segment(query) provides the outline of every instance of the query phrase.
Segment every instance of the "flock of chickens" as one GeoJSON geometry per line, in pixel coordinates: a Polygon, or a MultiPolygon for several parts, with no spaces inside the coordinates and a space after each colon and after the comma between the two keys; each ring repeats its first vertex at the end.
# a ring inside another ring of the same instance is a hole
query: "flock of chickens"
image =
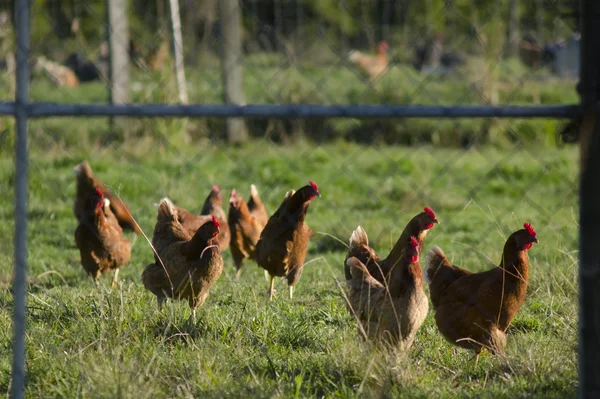
{"type": "MultiPolygon", "coordinates": [[[[428,283],[437,326],[442,335],[451,343],[474,351],[476,362],[480,353],[486,349],[494,353],[502,353],[506,343],[505,332],[525,299],[528,280],[528,250],[538,242],[534,228],[528,223],[508,237],[498,267],[485,272],[473,273],[451,264],[442,250],[435,246],[426,254],[424,272],[420,263],[425,238],[429,230],[439,223],[433,210],[428,207],[411,219],[387,257],[382,259],[369,244],[367,233],[360,226],[351,234],[349,248],[344,264],[347,289],[345,296],[348,309],[358,322],[359,333],[362,337],[406,349],[410,347],[429,310],[429,301],[424,290],[424,281],[428,283]]],[[[286,277],[291,298],[303,270],[309,239],[315,233],[304,223],[310,203],[321,194],[312,180],[308,185],[286,193],[279,208],[269,218],[256,188],[252,184],[248,202],[234,189],[231,194],[228,215],[224,213],[219,186],[213,186],[199,216],[177,206],[167,198],[162,199],[157,208],[157,219],[152,237],[153,261],[144,270],[141,277],[144,287],[157,297],[159,309],[167,298],[187,300],[195,318],[197,308],[203,304],[223,270],[222,251],[230,247],[238,278],[246,259],[253,259],[270,276],[269,297],[274,298],[274,277],[286,277]]],[[[80,252],[82,266],[95,281],[104,273],[115,270],[113,284],[115,288],[119,269],[130,261],[131,244],[123,235],[123,228],[141,232],[125,204],[94,176],[88,162],[84,161],[74,169],[77,176],[77,189],[74,211],[79,223],[75,233],[75,240],[80,252]]]]}

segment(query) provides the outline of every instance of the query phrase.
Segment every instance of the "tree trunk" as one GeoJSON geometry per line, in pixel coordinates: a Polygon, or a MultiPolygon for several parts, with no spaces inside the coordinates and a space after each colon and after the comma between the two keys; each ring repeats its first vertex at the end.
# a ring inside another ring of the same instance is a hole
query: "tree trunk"
{"type": "Polygon", "coordinates": [[[170,9],[173,40],[173,49],[174,53],[176,77],[178,86],[179,100],[181,104],[187,104],[188,102],[187,88],[185,78],[183,44],[182,40],[181,21],[178,0],[170,0],[170,9]]]}
{"type": "MultiPolygon", "coordinates": [[[[127,0],[107,0],[109,29],[107,29],[109,45],[109,104],[124,104],[129,102],[130,70],[130,62],[128,49],[129,41],[129,30],[127,18],[127,0]]],[[[109,128],[112,132],[116,124],[119,128],[125,128],[124,119],[111,117],[109,120],[109,128]]]]}
{"type": "MultiPolygon", "coordinates": [[[[242,54],[242,41],[241,8],[237,0],[221,0],[220,4],[222,31],[222,75],[224,90],[224,102],[228,104],[244,105],[242,54]]],[[[229,118],[226,122],[226,132],[229,142],[234,143],[239,143],[247,141],[248,133],[243,118],[229,118]]]]}

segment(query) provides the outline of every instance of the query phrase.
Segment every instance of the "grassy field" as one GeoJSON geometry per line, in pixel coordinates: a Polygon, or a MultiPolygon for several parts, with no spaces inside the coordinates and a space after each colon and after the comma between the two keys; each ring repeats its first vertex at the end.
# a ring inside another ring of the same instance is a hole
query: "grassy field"
{"type": "MultiPolygon", "coordinates": [[[[390,146],[362,146],[341,141],[321,145],[300,143],[293,147],[280,147],[267,140],[257,140],[237,149],[202,139],[193,146],[157,145],[155,140],[140,138],[117,147],[49,140],[48,146],[31,145],[30,181],[28,333],[28,397],[421,397],[574,397],[577,385],[577,154],[574,148],[542,149],[523,146],[510,149],[474,148],[467,150],[390,146]],[[158,313],[155,298],[142,287],[139,274],[152,259],[152,251],[142,236],[135,241],[130,264],[121,271],[119,288],[111,291],[109,275],[102,278],[98,289],[82,271],[73,237],[76,224],[72,209],[75,188],[74,165],[87,158],[98,176],[115,189],[129,205],[146,234],[151,234],[155,219],[155,205],[164,195],[183,206],[198,210],[212,183],[221,185],[226,200],[234,187],[247,197],[250,183],[256,183],[270,213],[274,211],[286,190],[299,187],[314,178],[324,195],[312,203],[306,222],[319,233],[310,243],[307,265],[291,301],[283,283],[277,281],[278,299],[269,303],[262,270],[249,261],[237,283],[229,251],[224,252],[225,270],[192,325],[187,302],[171,303],[158,313]],[[427,236],[425,251],[435,244],[441,246],[455,263],[477,272],[498,262],[505,237],[528,221],[536,228],[541,243],[530,250],[531,274],[527,300],[509,330],[507,358],[483,356],[475,367],[469,352],[451,347],[437,331],[431,311],[408,354],[399,354],[361,343],[336,281],[343,283],[342,264],[349,235],[359,223],[368,231],[372,245],[385,255],[410,218],[429,204],[442,222],[427,236]]],[[[0,350],[0,393],[4,394],[10,386],[12,240],[14,159],[8,153],[0,159],[0,350]]],[[[84,129],[88,122],[58,120],[68,131],[84,129]]]]}

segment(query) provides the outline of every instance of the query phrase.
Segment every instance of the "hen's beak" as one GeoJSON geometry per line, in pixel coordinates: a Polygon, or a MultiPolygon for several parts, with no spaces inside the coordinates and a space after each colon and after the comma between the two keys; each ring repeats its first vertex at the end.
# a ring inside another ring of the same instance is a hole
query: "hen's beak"
{"type": "Polygon", "coordinates": [[[434,223],[439,224],[441,223],[435,218],[434,221],[434,223]]]}
{"type": "Polygon", "coordinates": [[[79,165],[73,168],[73,173],[75,173],[77,175],[81,174],[80,173],[79,165]]]}
{"type": "Polygon", "coordinates": [[[534,238],[533,241],[535,243],[539,243],[538,239],[536,238],[534,238]]]}
{"type": "Polygon", "coordinates": [[[321,195],[319,191],[316,191],[316,195],[319,197],[321,197],[321,195]]]}

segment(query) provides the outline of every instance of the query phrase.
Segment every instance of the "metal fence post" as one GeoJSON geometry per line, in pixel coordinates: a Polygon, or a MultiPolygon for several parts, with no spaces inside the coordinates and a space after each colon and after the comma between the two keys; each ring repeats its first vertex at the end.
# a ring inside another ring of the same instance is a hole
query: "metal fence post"
{"type": "Polygon", "coordinates": [[[586,111],[581,126],[580,135],[581,163],[580,198],[580,221],[579,310],[579,368],[580,390],[579,394],[581,398],[600,398],[600,253],[598,249],[600,238],[600,130],[598,102],[600,98],[600,26],[596,23],[600,17],[600,3],[596,0],[581,0],[581,9],[582,37],[580,58],[581,62],[579,90],[582,105],[586,111]]]}
{"type": "Polygon", "coordinates": [[[26,322],[25,318],[26,304],[26,280],[27,276],[26,249],[27,239],[28,161],[27,138],[29,63],[30,17],[29,0],[17,0],[16,8],[17,57],[15,104],[16,131],[15,186],[15,233],[14,240],[15,272],[13,285],[14,305],[14,314],[13,325],[14,331],[12,377],[12,398],[23,398],[25,389],[25,334],[26,322]]]}

